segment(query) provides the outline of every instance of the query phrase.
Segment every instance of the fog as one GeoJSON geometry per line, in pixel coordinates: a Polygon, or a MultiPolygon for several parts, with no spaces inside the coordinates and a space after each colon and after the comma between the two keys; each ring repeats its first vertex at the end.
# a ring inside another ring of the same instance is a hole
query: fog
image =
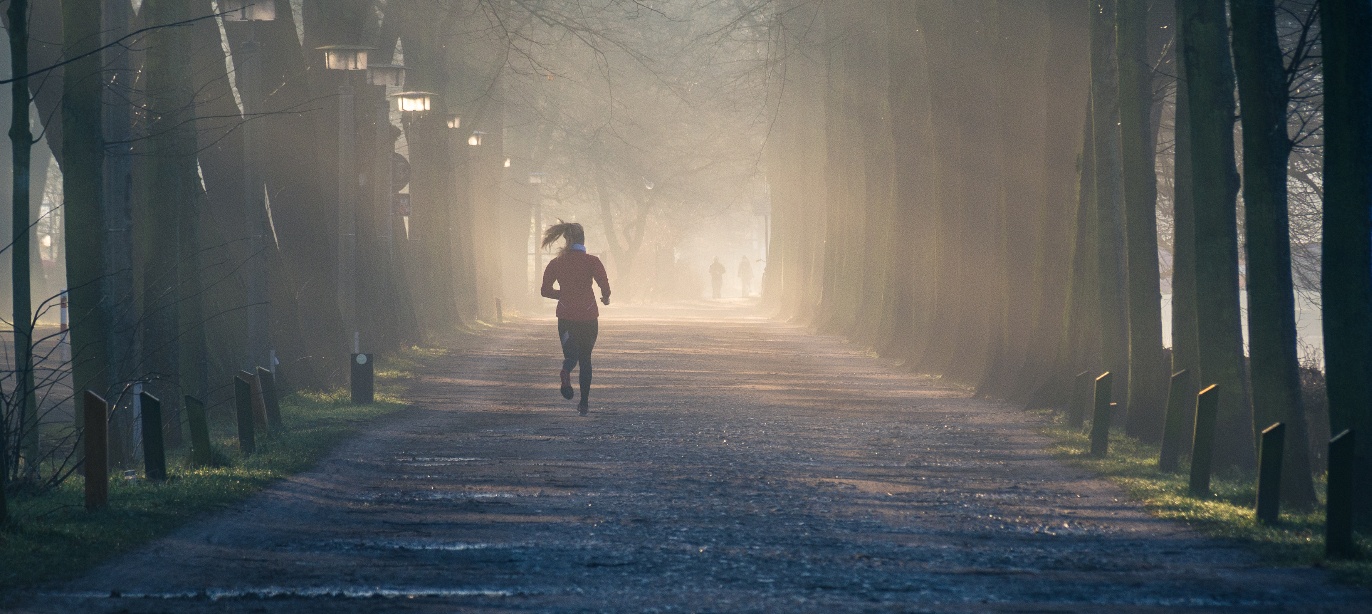
{"type": "MultiPolygon", "coordinates": [[[[1320,368],[1321,88],[1311,7],[1293,1],[1278,19],[1278,46],[1288,60],[1290,161],[1277,236],[1287,283],[1266,296],[1298,296],[1301,314],[1264,315],[1271,300],[1251,301],[1251,257],[1249,227],[1237,180],[1247,145],[1239,123],[1207,119],[1233,110],[1232,88],[1179,93],[1179,18],[1167,3],[1124,3],[1091,13],[1075,2],[842,2],[835,0],[257,0],[147,0],[64,23],[57,3],[34,2],[28,24],[33,164],[29,233],[15,233],[17,249],[29,244],[31,297],[14,302],[15,322],[38,321],[40,345],[70,348],[39,359],[41,406],[59,412],[75,390],[93,389],[126,403],[133,382],[167,399],[174,420],[184,394],[224,405],[233,373],[262,365],[294,387],[325,388],[345,381],[347,357],[430,343],[510,317],[551,315],[553,303],[537,296],[543,267],[557,252],[538,248],[544,229],[560,220],[584,225],[588,250],[606,263],[619,305],[715,300],[709,269],[716,258],[725,268],[720,297],[849,338],[914,369],[1032,406],[1063,405],[1076,373],[1113,371],[1131,435],[1159,439],[1170,373],[1186,367],[1240,392],[1227,397],[1223,425],[1238,434],[1224,453],[1237,465],[1251,462],[1253,410],[1246,362],[1253,330],[1298,330],[1304,368],[1320,368]],[[58,332],[58,294],[69,289],[71,333],[58,332]],[[742,260],[752,269],[751,288],[738,276],[742,260]]],[[[1233,82],[1229,53],[1195,52],[1186,68],[1233,82]]]]}

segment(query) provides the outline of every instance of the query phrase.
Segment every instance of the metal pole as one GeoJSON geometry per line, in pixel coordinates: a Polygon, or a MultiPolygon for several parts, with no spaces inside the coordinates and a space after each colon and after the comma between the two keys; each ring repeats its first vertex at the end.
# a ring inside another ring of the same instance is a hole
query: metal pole
{"type": "Polygon", "coordinates": [[[358,335],[356,291],[356,208],[354,187],[357,181],[354,162],[355,154],[354,89],[346,79],[339,89],[338,213],[338,239],[337,298],[339,307],[346,329],[350,331],[354,341],[358,335]]]}
{"type": "Polygon", "coordinates": [[[257,111],[261,57],[253,23],[247,23],[248,38],[243,45],[244,57],[242,78],[237,82],[241,93],[245,120],[243,135],[243,194],[250,253],[248,257],[248,328],[248,357],[241,366],[245,369],[253,369],[260,365],[272,366],[268,288],[267,236],[270,232],[263,184],[257,163],[257,124],[251,115],[257,111]]]}

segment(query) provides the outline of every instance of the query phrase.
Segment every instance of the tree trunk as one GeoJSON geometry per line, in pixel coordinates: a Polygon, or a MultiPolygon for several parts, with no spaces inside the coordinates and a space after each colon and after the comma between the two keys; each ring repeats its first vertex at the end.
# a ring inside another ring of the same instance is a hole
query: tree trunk
{"type": "Polygon", "coordinates": [[[13,163],[12,180],[13,240],[9,248],[12,253],[13,322],[16,383],[12,403],[0,416],[0,488],[0,526],[8,524],[8,505],[6,491],[9,475],[9,445],[13,427],[16,423],[8,412],[16,409],[21,413],[17,425],[24,439],[17,441],[28,465],[34,466],[38,450],[30,448],[37,442],[37,411],[33,388],[32,313],[28,279],[29,195],[30,153],[33,139],[30,131],[28,79],[22,75],[29,73],[28,56],[28,0],[11,0],[8,10],[10,64],[11,74],[16,80],[11,85],[11,125],[9,133],[13,163]]]}
{"type": "Polygon", "coordinates": [[[1372,270],[1372,172],[1372,116],[1367,110],[1372,97],[1372,42],[1367,35],[1372,29],[1372,8],[1366,0],[1322,0],[1320,17],[1323,45],[1325,143],[1322,271],[1321,278],[1326,375],[1332,433],[1351,428],[1357,433],[1356,463],[1359,486],[1355,491],[1358,521],[1361,526],[1372,525],[1372,428],[1372,270]]]}
{"type": "Polygon", "coordinates": [[[895,171],[893,191],[894,205],[893,231],[897,242],[909,246],[909,250],[893,247],[887,251],[891,259],[888,293],[894,318],[891,333],[893,358],[911,361],[920,351],[929,319],[934,235],[928,223],[936,214],[936,206],[925,187],[933,182],[927,74],[923,44],[914,4],[897,0],[887,3],[892,33],[888,40],[890,80],[888,93],[891,108],[895,171]]]}
{"type": "Polygon", "coordinates": [[[1129,369],[1126,432],[1145,441],[1160,441],[1168,377],[1162,347],[1160,281],[1156,219],[1157,201],[1155,145],[1152,117],[1153,97],[1153,74],[1148,42],[1148,0],[1120,0],[1117,21],[1120,119],[1119,130],[1122,151],[1127,263],[1129,369]]]}
{"type": "Polygon", "coordinates": [[[1233,138],[1235,108],[1233,71],[1230,59],[1224,0],[1186,0],[1178,11],[1183,33],[1182,53],[1188,84],[1195,208],[1195,246],[1196,294],[1201,387],[1219,384],[1220,396],[1215,458],[1216,464],[1247,467],[1255,464],[1254,437],[1243,357],[1239,301],[1236,197],[1238,185],[1233,138]]]}
{"type": "Polygon", "coordinates": [[[1065,400],[1072,376],[1077,373],[1066,337],[1085,325],[1072,323],[1069,297],[1073,288],[1074,252],[1079,229],[1077,220],[1080,165],[1084,134],[1083,123],[1089,119],[1081,102],[1089,97],[1088,15],[1080,10],[1080,0],[1054,0],[1047,5],[1049,19],[1048,48],[1044,63],[1037,71],[1045,81],[1044,95],[1047,103],[1054,105],[1053,112],[1047,114],[1042,132],[1045,143],[1045,156],[1040,171],[1044,185],[1044,199],[1037,222],[1042,239],[1035,257],[1034,292],[1034,335],[1030,351],[1041,356],[1054,355],[1053,361],[1028,360],[1020,388],[1039,387],[1030,403],[1058,404],[1065,400]]]}
{"type": "MultiPolygon", "coordinates": [[[[197,353],[201,348],[192,321],[187,317],[199,313],[189,302],[198,304],[199,296],[190,297],[186,291],[198,285],[192,278],[197,275],[199,196],[195,110],[195,94],[188,65],[181,56],[192,44],[190,28],[161,28],[149,35],[146,75],[147,148],[142,178],[139,220],[167,220],[170,224],[139,223],[134,229],[138,250],[143,312],[143,369],[148,379],[145,390],[162,400],[169,436],[169,446],[180,440],[179,406],[184,392],[182,378],[182,349],[197,353]]],[[[185,0],[145,0],[143,10],[149,23],[173,23],[190,18],[185,0]]]]}
{"type": "Polygon", "coordinates": [[[1125,264],[1124,221],[1122,217],[1121,172],[1121,149],[1119,123],[1119,88],[1115,57],[1115,0],[1087,0],[1092,16],[1091,41],[1092,93],[1095,177],[1094,182],[1096,208],[1099,306],[1104,369],[1112,373],[1117,381],[1128,382],[1129,356],[1128,303],[1125,299],[1127,284],[1125,264]]]}
{"type": "Polygon", "coordinates": [[[1238,2],[1231,4],[1232,41],[1243,128],[1243,192],[1245,211],[1249,340],[1255,433],[1275,422],[1285,422],[1288,435],[1281,482],[1283,502],[1299,509],[1309,509],[1316,503],[1311,470],[1306,418],[1301,394],[1286,185],[1291,142],[1286,130],[1288,96],[1282,52],[1277,36],[1274,3],[1238,2]]]}
{"type": "MultiPolygon", "coordinates": [[[[1191,118],[1188,83],[1185,64],[1179,51],[1175,65],[1178,74],[1175,93],[1173,203],[1173,242],[1171,291],[1171,305],[1172,371],[1186,370],[1194,375],[1191,379],[1196,388],[1188,392],[1192,395],[1199,390],[1199,348],[1196,298],[1195,253],[1195,217],[1192,172],[1191,118]]],[[[1186,24],[1180,18],[1185,0],[1177,0],[1175,46],[1182,45],[1186,24]]]]}
{"type": "MultiPolygon", "coordinates": [[[[102,281],[106,230],[101,201],[104,154],[101,105],[102,86],[100,54],[89,54],[64,66],[62,113],[62,165],[69,302],[73,389],[78,400],[82,391],[91,390],[104,393],[108,374],[108,312],[111,308],[102,281]]],[[[64,55],[73,59],[89,53],[100,43],[101,7],[95,0],[75,0],[63,3],[64,55]]],[[[80,424],[82,412],[75,411],[76,421],[80,424]]]]}

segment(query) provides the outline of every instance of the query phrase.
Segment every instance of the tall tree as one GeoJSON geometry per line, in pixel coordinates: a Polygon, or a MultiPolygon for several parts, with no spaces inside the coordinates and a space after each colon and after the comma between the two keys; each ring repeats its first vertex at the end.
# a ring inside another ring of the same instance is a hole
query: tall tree
{"type": "MultiPolygon", "coordinates": [[[[11,0],[7,16],[10,52],[10,70],[16,81],[10,84],[12,113],[10,132],[13,169],[12,184],[15,238],[10,247],[12,253],[18,254],[21,242],[18,236],[21,231],[25,236],[23,243],[27,244],[28,226],[29,156],[32,140],[29,126],[28,51],[28,0],[11,0]]],[[[30,399],[33,389],[31,339],[32,334],[31,309],[27,299],[29,284],[24,282],[22,295],[18,275],[12,277],[14,289],[14,321],[16,368],[16,389],[15,402],[11,407],[18,406],[23,414],[22,428],[27,428],[30,399]],[[20,297],[24,299],[22,309],[30,312],[22,314],[20,297]]],[[[0,416],[0,465],[0,525],[8,524],[8,503],[6,494],[9,472],[10,415],[0,416]]],[[[23,249],[26,270],[23,278],[27,283],[27,249],[23,249]]],[[[19,258],[14,258],[13,269],[17,270],[19,258]]]]}
{"type": "Polygon", "coordinates": [[[1288,432],[1281,484],[1283,501],[1302,509],[1315,505],[1306,420],[1301,391],[1290,247],[1287,194],[1288,159],[1292,145],[1287,130],[1288,90],[1281,48],[1277,37],[1275,4],[1270,2],[1236,2],[1231,4],[1232,42],[1243,129],[1243,182],[1247,267],[1248,322],[1253,399],[1254,429],[1260,431],[1276,421],[1285,423],[1288,432]]]}
{"type": "Polygon", "coordinates": [[[1149,57],[1148,26],[1149,0],[1119,0],[1117,53],[1119,76],[1119,130],[1122,154],[1127,264],[1129,380],[1128,385],[1126,430],[1130,435],[1155,442],[1161,435],[1167,378],[1165,359],[1162,350],[1160,274],[1158,258],[1157,220],[1156,152],[1153,121],[1153,58],[1149,57]]]}
{"type": "MultiPolygon", "coordinates": [[[[101,43],[101,3],[96,0],[74,0],[62,3],[64,56],[72,59],[64,66],[63,95],[61,102],[63,186],[69,298],[73,390],[78,394],[87,389],[104,392],[108,370],[108,311],[110,307],[103,284],[106,227],[101,204],[104,152],[101,105],[103,84],[99,54],[92,53],[101,43]]],[[[79,421],[82,412],[75,412],[79,421]]]]}
{"type": "MultiPolygon", "coordinates": [[[[144,220],[168,220],[173,227],[143,223],[135,226],[143,310],[143,369],[148,375],[150,392],[161,399],[167,420],[169,443],[180,442],[179,406],[181,397],[198,386],[182,387],[183,359],[190,365],[197,364],[203,338],[198,288],[199,216],[200,185],[198,180],[195,93],[189,65],[181,55],[193,46],[193,29],[187,26],[157,28],[150,34],[147,49],[146,123],[148,135],[137,219],[144,220]]],[[[193,17],[189,12],[193,5],[183,0],[146,0],[141,11],[152,24],[179,24],[193,17]]]]}
{"type": "Polygon", "coordinates": [[[1121,176],[1121,135],[1118,126],[1120,116],[1118,75],[1115,55],[1116,23],[1116,0],[1088,0],[1088,8],[1092,14],[1090,52],[1092,76],[1091,95],[1092,101],[1095,203],[1096,207],[1099,308],[1102,333],[1102,356],[1105,370],[1112,372],[1118,381],[1128,382],[1129,355],[1128,302],[1124,299],[1127,282],[1121,176]]]}
{"type": "MultiPolygon", "coordinates": [[[[1177,76],[1174,98],[1175,103],[1173,157],[1173,222],[1171,298],[1172,371],[1188,370],[1192,375],[1192,383],[1199,383],[1199,357],[1195,265],[1194,203],[1192,173],[1191,117],[1188,82],[1184,61],[1176,61],[1177,76]]],[[[1176,22],[1175,45],[1180,45],[1185,33],[1185,22],[1179,17],[1176,22]]],[[[1187,0],[1176,0],[1175,10],[1178,16],[1187,0]]]]}
{"type": "Polygon", "coordinates": [[[1324,169],[1323,245],[1321,283],[1326,375],[1332,430],[1354,429],[1357,434],[1357,514],[1363,527],[1372,524],[1372,406],[1372,270],[1372,125],[1372,43],[1372,7],[1367,0],[1323,0],[1319,11],[1323,43],[1325,148],[1324,169]]]}
{"type": "Polygon", "coordinates": [[[895,172],[893,191],[895,203],[894,235],[913,246],[910,251],[892,249],[888,251],[893,260],[889,265],[894,273],[908,267],[906,274],[893,274],[889,278],[890,309],[895,315],[891,336],[895,344],[893,351],[898,359],[911,360],[918,355],[920,339],[928,321],[930,304],[927,281],[932,273],[932,242],[934,234],[925,222],[935,214],[936,208],[927,188],[932,181],[928,83],[925,55],[914,3],[893,1],[887,3],[892,35],[888,39],[890,80],[889,93],[893,132],[895,172]]]}
{"type": "Polygon", "coordinates": [[[1195,247],[1196,295],[1201,385],[1219,384],[1220,406],[1217,424],[1216,461],[1223,464],[1249,466],[1255,463],[1254,438],[1245,371],[1240,317],[1236,202],[1238,184],[1233,137],[1235,109],[1233,68],[1230,57],[1225,2],[1221,0],[1188,0],[1180,5],[1179,19],[1182,23],[1182,56],[1187,77],[1195,211],[1195,247]]]}

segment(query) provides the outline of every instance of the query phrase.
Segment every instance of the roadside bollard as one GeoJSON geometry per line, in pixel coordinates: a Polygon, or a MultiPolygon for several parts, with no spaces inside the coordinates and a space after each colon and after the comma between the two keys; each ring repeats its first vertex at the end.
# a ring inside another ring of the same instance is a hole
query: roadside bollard
{"type": "Polygon", "coordinates": [[[1326,532],[1326,556],[1332,558],[1352,557],[1356,554],[1353,540],[1354,482],[1355,460],[1354,456],[1355,434],[1352,430],[1345,430],[1330,440],[1328,447],[1327,501],[1326,532]]]}
{"type": "Polygon", "coordinates": [[[260,433],[264,435],[269,433],[265,407],[255,374],[245,370],[241,370],[238,376],[248,382],[250,386],[250,392],[249,396],[255,433],[260,433]]]}
{"type": "Polygon", "coordinates": [[[153,481],[166,481],[166,469],[165,448],[163,438],[161,402],[157,397],[143,391],[140,395],[141,405],[141,419],[145,472],[146,479],[153,481]]]}
{"type": "Polygon", "coordinates": [[[1187,417],[1190,395],[1193,388],[1191,373],[1184,369],[1173,374],[1171,379],[1165,414],[1164,427],[1158,465],[1160,472],[1175,472],[1179,468],[1180,458],[1185,448],[1187,417]]]}
{"type": "Polygon", "coordinates": [[[210,467],[213,463],[207,418],[203,402],[187,394],[184,399],[190,431],[192,450],[192,465],[199,467],[210,467]]]}
{"type": "Polygon", "coordinates": [[[1256,507],[1256,516],[1258,521],[1269,524],[1276,523],[1279,518],[1281,479],[1283,461],[1285,425],[1279,422],[1262,431],[1259,455],[1259,476],[1256,507]]]}
{"type": "Polygon", "coordinates": [[[238,434],[241,454],[245,457],[255,453],[255,439],[253,411],[251,397],[251,383],[241,375],[235,377],[235,397],[238,434]]]}
{"type": "Polygon", "coordinates": [[[280,410],[279,398],[276,388],[274,374],[266,368],[258,367],[256,371],[258,383],[266,413],[268,428],[274,433],[278,433],[284,430],[280,410]]]}
{"type": "Polygon", "coordinates": [[[1112,385],[1112,376],[1111,372],[1105,372],[1095,379],[1093,420],[1090,436],[1090,456],[1101,458],[1106,457],[1108,450],[1108,439],[1110,424],[1112,385]]]}
{"type": "Polygon", "coordinates": [[[1217,385],[1211,385],[1197,394],[1192,452],[1188,491],[1191,496],[1200,497],[1208,496],[1210,483],[1214,436],[1220,390],[1217,385]]]}
{"type": "Polygon", "coordinates": [[[374,371],[372,354],[357,353],[352,355],[350,372],[351,402],[355,405],[368,405],[374,403],[374,371]]]}
{"type": "Polygon", "coordinates": [[[84,393],[83,414],[83,447],[84,455],[83,466],[85,477],[85,507],[89,512],[105,507],[108,501],[108,404],[104,399],[94,392],[88,390],[84,393]]]}
{"type": "Polygon", "coordinates": [[[1075,430],[1081,429],[1083,425],[1090,394],[1090,388],[1092,380],[1089,371],[1084,371],[1075,376],[1072,394],[1069,405],[1067,418],[1069,427],[1075,430]]]}

